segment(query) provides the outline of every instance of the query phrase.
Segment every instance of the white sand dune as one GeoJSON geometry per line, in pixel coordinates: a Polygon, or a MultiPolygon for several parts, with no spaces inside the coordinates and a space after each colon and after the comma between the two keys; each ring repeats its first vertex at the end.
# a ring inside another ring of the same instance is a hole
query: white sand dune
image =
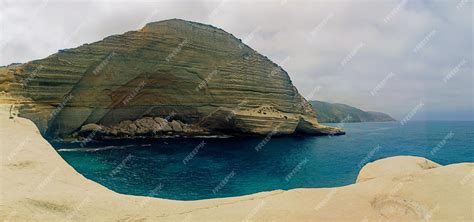
{"type": "Polygon", "coordinates": [[[441,166],[424,158],[404,156],[384,159],[366,165],[360,172],[357,183],[344,187],[321,189],[295,189],[287,191],[279,190],[238,197],[193,201],[178,201],[118,194],[84,177],[67,164],[41,135],[36,127],[31,121],[21,118],[8,119],[8,115],[3,109],[0,116],[1,178],[0,220],[5,221],[355,221],[359,222],[378,221],[474,221],[474,163],[466,163],[441,166]]]}

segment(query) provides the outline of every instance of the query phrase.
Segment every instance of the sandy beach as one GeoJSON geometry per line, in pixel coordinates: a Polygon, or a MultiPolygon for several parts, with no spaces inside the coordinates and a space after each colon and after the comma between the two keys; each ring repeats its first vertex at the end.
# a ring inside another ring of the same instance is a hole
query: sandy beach
{"type": "Polygon", "coordinates": [[[380,160],[367,164],[361,169],[356,183],[348,186],[333,188],[295,189],[287,191],[278,190],[237,197],[192,201],[180,201],[125,195],[114,192],[84,177],[67,164],[48,142],[41,136],[36,126],[29,120],[17,117],[9,119],[6,105],[0,115],[1,166],[0,171],[1,184],[0,213],[0,220],[5,221],[359,221],[474,221],[474,163],[464,163],[441,166],[425,158],[406,156],[398,156],[380,160]]]}

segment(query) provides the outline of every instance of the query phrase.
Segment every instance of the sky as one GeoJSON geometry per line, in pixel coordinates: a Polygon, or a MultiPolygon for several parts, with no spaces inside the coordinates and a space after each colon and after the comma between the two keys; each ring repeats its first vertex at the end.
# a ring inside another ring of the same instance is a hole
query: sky
{"type": "Polygon", "coordinates": [[[302,95],[309,100],[320,100],[351,105],[364,110],[385,112],[400,120],[407,119],[474,120],[473,25],[473,0],[372,0],[368,1],[322,0],[307,1],[303,0],[218,0],[214,1],[194,0],[157,1],[109,0],[99,1],[71,0],[67,1],[49,0],[26,1],[18,0],[0,0],[0,65],[25,62],[46,57],[60,49],[77,47],[83,44],[98,41],[108,36],[139,29],[149,22],[177,18],[209,24],[220,28],[232,34],[285,69],[302,95]]]}

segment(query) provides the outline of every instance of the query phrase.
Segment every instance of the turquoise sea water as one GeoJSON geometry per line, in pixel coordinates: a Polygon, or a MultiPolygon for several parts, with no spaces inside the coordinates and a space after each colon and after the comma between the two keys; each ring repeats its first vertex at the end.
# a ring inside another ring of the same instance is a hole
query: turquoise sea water
{"type": "Polygon", "coordinates": [[[307,136],[268,138],[263,137],[241,138],[164,139],[144,140],[125,140],[96,144],[89,143],[82,147],[77,144],[65,144],[53,143],[61,156],[81,174],[117,192],[127,194],[159,197],[169,199],[190,200],[237,196],[279,189],[331,187],[347,185],[355,182],[360,167],[368,162],[387,157],[399,155],[412,155],[426,157],[441,164],[464,162],[474,162],[474,122],[455,122],[433,121],[423,122],[411,121],[402,126],[399,122],[373,123],[347,123],[342,126],[348,134],[342,136],[324,137],[307,136]]]}

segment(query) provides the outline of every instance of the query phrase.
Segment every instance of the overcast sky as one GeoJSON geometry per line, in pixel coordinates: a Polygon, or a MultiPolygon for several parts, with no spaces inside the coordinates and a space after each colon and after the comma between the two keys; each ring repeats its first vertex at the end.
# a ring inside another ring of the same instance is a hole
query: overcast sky
{"type": "Polygon", "coordinates": [[[256,50],[282,66],[288,73],[301,94],[307,98],[348,104],[362,109],[387,112],[400,120],[413,113],[413,119],[429,118],[434,119],[474,119],[473,31],[473,0],[440,0],[436,1],[410,0],[339,1],[335,0],[315,1],[282,0],[270,1],[218,1],[111,1],[61,1],[49,0],[40,1],[0,0],[1,33],[0,38],[0,66],[43,58],[54,53],[59,49],[70,48],[100,40],[107,36],[141,28],[148,22],[176,18],[211,24],[235,35],[256,50]]]}

